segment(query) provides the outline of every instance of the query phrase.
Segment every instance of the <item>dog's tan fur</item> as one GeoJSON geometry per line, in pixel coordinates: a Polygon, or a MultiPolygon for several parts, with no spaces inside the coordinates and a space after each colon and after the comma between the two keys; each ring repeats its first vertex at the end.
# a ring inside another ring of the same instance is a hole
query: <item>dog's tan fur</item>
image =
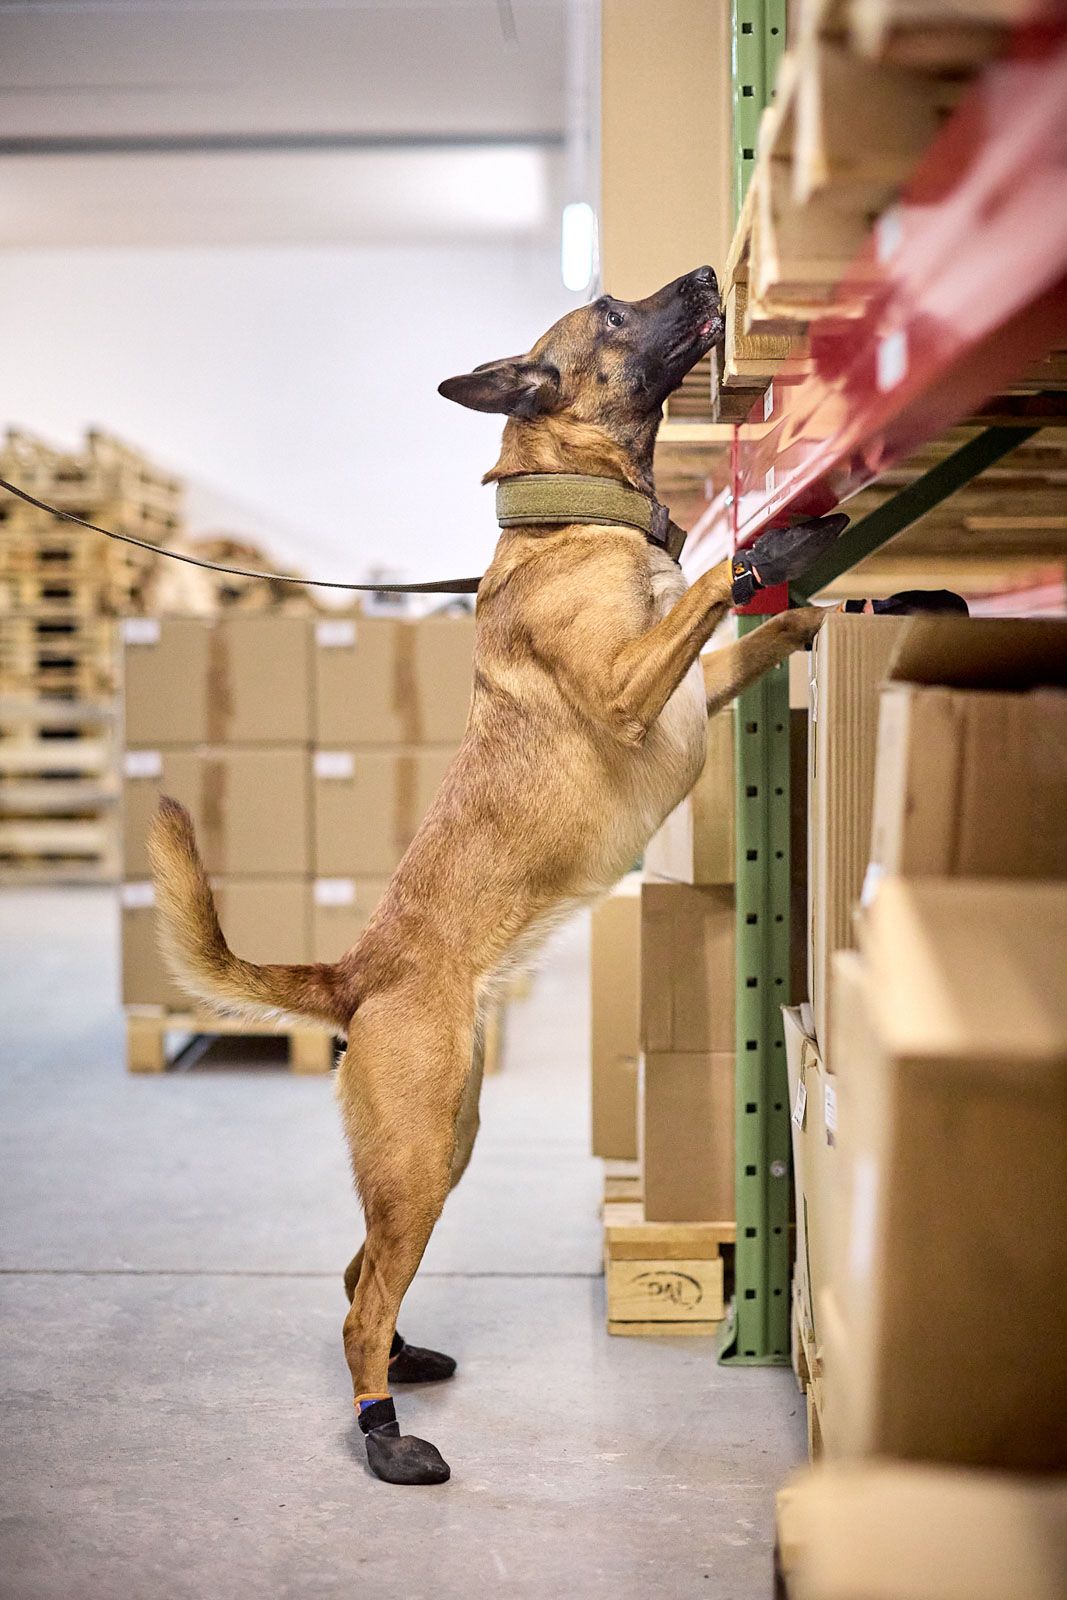
{"type": "MultiPolygon", "coordinates": [[[[345,1276],[352,1300],[343,1339],[356,1395],[386,1393],[390,1347],[399,1308],[450,1188],[465,1168],[477,1123],[478,1081],[472,1070],[480,1011],[500,975],[524,960],[563,916],[601,895],[631,867],[662,820],[693,786],[705,757],[705,717],[814,634],[822,615],[812,610],[787,612],[700,664],[698,653],[731,604],[731,572],[726,562],[687,586],[676,564],[633,529],[578,525],[505,530],[478,595],[473,694],[467,731],[434,802],[359,942],[332,966],[252,966],[228,952],[186,814],[173,801],[161,804],[150,842],[162,929],[172,963],[196,997],[219,1007],[321,1018],[348,1032],[336,1086],[366,1220],[366,1243],[345,1276]]],[[[641,392],[641,363],[604,333],[603,302],[569,314],[524,358],[455,380],[467,405],[499,398],[509,417],[493,478],[524,472],[599,472],[651,489],[651,461],[663,374],[641,392]]]]}

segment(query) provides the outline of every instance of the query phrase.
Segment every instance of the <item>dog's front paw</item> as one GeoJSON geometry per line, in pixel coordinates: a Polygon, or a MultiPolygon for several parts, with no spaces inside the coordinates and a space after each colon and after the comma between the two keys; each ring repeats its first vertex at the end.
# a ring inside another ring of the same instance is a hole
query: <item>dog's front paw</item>
{"type": "Polygon", "coordinates": [[[792,608],[780,615],[780,623],[783,629],[796,643],[797,647],[802,647],[810,644],[824,623],[830,608],[811,606],[792,608]]]}

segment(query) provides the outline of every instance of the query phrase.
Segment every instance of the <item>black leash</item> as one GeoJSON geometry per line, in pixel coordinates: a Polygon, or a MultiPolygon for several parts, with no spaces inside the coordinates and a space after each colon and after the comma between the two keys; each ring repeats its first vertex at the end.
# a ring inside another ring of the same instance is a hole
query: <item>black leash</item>
{"type": "Polygon", "coordinates": [[[481,578],[464,578],[416,583],[348,583],[307,579],[287,574],[257,571],[227,566],[180,552],[166,549],[135,537],[101,527],[75,515],[52,506],[0,477],[0,487],[27,503],[60,519],[154,554],[222,574],[338,590],[366,592],[473,594],[478,591],[481,578]]]}

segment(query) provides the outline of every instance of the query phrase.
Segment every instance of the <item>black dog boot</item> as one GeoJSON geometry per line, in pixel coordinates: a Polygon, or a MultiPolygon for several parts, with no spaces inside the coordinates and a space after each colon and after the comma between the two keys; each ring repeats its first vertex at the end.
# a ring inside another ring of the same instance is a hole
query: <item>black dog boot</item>
{"type": "Polygon", "coordinates": [[[368,1464],[372,1472],[381,1480],[399,1485],[426,1485],[444,1483],[450,1476],[450,1468],[433,1444],[413,1436],[400,1436],[393,1399],[385,1397],[360,1397],[355,1401],[359,1426],[365,1437],[368,1464]]]}
{"type": "Polygon", "coordinates": [[[761,535],[751,546],[736,553],[732,565],[733,582],[732,597],[734,604],[743,605],[751,601],[758,590],[791,581],[806,572],[840,535],[850,520],[841,513],[800,523],[790,528],[771,529],[761,535]]]}
{"type": "Polygon", "coordinates": [[[389,1378],[391,1383],[425,1383],[447,1380],[455,1374],[457,1363],[452,1357],[439,1352],[407,1345],[398,1332],[394,1334],[389,1361],[389,1378]]]}

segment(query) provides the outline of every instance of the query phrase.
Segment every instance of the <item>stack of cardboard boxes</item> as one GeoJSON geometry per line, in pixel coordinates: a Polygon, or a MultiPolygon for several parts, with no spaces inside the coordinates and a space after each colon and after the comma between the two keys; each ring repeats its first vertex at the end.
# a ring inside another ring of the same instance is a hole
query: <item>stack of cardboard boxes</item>
{"type": "MultiPolygon", "coordinates": [[[[864,737],[859,764],[870,769],[867,861],[849,864],[854,920],[820,945],[818,919],[812,923],[812,962],[823,983],[823,1019],[788,1018],[798,1193],[797,1332],[801,1373],[815,1395],[816,1442],[834,1466],[794,1483],[782,1505],[781,1544],[797,1596],[836,1594],[858,1543],[887,1545],[913,1567],[958,1525],[972,1526],[981,1579],[972,1593],[1060,1594],[1066,1505],[1064,1477],[1040,1490],[1020,1473],[1067,1473],[1067,1012],[1067,624],[935,617],[904,621],[884,670],[876,737],[864,709],[871,680],[842,649],[839,634],[877,625],[878,619],[833,617],[818,637],[812,759],[834,764],[826,739],[864,737]],[[1001,1590],[985,1582],[1005,1543],[1027,1551],[1028,1564],[1001,1590]],[[890,1510],[922,1502],[925,1520],[909,1529],[890,1510]],[[828,704],[844,708],[828,728],[821,719],[828,704]]],[[[813,837],[823,827],[840,839],[865,819],[848,808],[823,824],[814,788],[813,837]]],[[[919,1593],[903,1584],[885,1595],[919,1593]]]]}
{"type": "Polygon", "coordinates": [[[728,713],[710,721],[706,767],[692,795],[671,815],[648,847],[642,879],[628,878],[593,913],[593,1149],[607,1160],[629,1159],[633,1165],[633,1205],[605,1208],[609,1328],[628,1333],[637,1325],[678,1332],[709,1332],[724,1314],[722,1246],[732,1240],[734,1212],[734,878],[732,720],[728,713]]]}
{"type": "Polygon", "coordinates": [[[448,617],[411,620],[244,613],[216,618],[133,619],[125,624],[125,733],[123,835],[123,999],[126,1006],[188,1012],[189,1001],[165,971],[157,951],[146,847],[147,825],[161,791],[189,806],[228,940],[239,953],[255,961],[333,960],[354,941],[413,834],[463,733],[470,697],[473,620],[448,617]]]}

